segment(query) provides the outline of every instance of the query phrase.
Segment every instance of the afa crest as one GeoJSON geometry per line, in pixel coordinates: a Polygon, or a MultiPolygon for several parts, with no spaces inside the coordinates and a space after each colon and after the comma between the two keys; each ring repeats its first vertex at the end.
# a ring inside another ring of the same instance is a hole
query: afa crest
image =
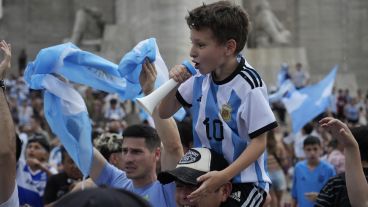
{"type": "Polygon", "coordinates": [[[226,120],[226,122],[231,120],[231,116],[232,108],[229,104],[226,104],[222,105],[221,111],[221,115],[224,120],[225,122],[226,120]]]}

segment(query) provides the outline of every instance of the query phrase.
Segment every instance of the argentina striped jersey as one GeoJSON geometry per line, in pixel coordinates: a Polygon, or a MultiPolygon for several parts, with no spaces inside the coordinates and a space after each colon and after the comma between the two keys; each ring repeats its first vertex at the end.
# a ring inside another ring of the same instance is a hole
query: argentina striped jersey
{"type": "MultiPolygon", "coordinates": [[[[184,106],[190,107],[193,120],[193,125],[194,147],[206,147],[211,148],[223,155],[230,164],[237,159],[250,143],[251,139],[256,137],[269,130],[276,127],[277,125],[274,115],[269,105],[266,85],[255,70],[248,64],[244,58],[241,58],[237,69],[228,77],[221,81],[214,81],[211,74],[202,75],[198,73],[183,83],[179,88],[176,95],[180,103],[184,106]]],[[[257,160],[245,169],[233,179],[233,183],[254,183],[267,191],[270,181],[266,171],[266,153],[263,153],[257,160]]]]}

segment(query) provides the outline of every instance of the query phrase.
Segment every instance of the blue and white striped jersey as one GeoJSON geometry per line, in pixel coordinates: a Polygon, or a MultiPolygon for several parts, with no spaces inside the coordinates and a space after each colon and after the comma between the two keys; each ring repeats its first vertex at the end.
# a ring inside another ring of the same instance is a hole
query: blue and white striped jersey
{"type": "Polygon", "coordinates": [[[33,172],[25,162],[24,160],[20,160],[17,164],[17,168],[16,181],[18,185],[18,189],[19,201],[20,205],[28,204],[33,207],[43,207],[43,195],[47,180],[47,173],[43,171],[39,170],[33,172]]]}
{"type": "MultiPolygon", "coordinates": [[[[236,160],[247,147],[252,139],[277,126],[274,115],[269,105],[266,85],[255,70],[248,64],[244,58],[241,58],[238,67],[229,77],[222,81],[216,81],[212,79],[212,74],[203,75],[198,73],[183,83],[179,88],[177,92],[177,98],[182,105],[190,107],[193,120],[194,147],[206,147],[211,148],[219,153],[224,155],[225,159],[230,163],[236,160]]],[[[255,162],[245,169],[233,179],[233,183],[254,183],[268,192],[268,187],[271,182],[266,171],[266,153],[263,153],[255,162]]]]}

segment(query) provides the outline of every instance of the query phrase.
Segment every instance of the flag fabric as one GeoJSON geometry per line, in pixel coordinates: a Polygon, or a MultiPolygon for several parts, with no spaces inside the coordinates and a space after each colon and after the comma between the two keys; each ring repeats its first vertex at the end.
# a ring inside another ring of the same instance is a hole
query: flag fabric
{"type": "Polygon", "coordinates": [[[51,129],[59,138],[71,157],[80,169],[85,177],[89,174],[92,161],[91,125],[87,110],[83,99],[77,91],[70,85],[60,80],[60,79],[86,85],[98,90],[118,94],[121,100],[134,99],[138,96],[141,90],[139,82],[139,75],[145,59],[147,58],[154,63],[158,72],[158,76],[155,85],[161,85],[168,77],[168,71],[166,66],[159,53],[155,38],[150,38],[139,43],[131,52],[124,56],[119,65],[113,63],[89,52],[83,51],[71,43],[62,44],[46,48],[41,50],[34,61],[28,64],[24,74],[24,78],[29,87],[36,90],[44,90],[44,109],[46,119],[51,129]]]}
{"type": "MultiPolygon", "coordinates": [[[[151,38],[142,41],[137,44],[133,49],[124,56],[119,64],[119,70],[122,76],[125,76],[127,80],[127,87],[131,90],[135,90],[133,94],[138,94],[141,89],[139,83],[139,76],[141,72],[143,63],[147,57],[155,66],[157,73],[157,78],[155,84],[155,88],[157,88],[164,83],[169,80],[168,68],[165,63],[160,54],[155,38],[151,38]],[[140,87],[136,87],[137,84],[140,87]]],[[[180,108],[177,113],[174,114],[174,118],[180,121],[184,119],[186,113],[184,109],[180,108]]],[[[140,114],[140,118],[143,120],[148,119],[148,115],[145,111],[141,110],[140,114]]]]}
{"type": "Polygon", "coordinates": [[[295,90],[295,86],[294,85],[290,79],[288,79],[284,81],[283,82],[276,92],[273,93],[269,95],[269,100],[270,104],[280,101],[281,101],[284,96],[288,93],[295,90]]]}
{"type": "Polygon", "coordinates": [[[51,74],[41,74],[33,77],[31,82],[29,83],[31,88],[40,90],[44,88],[44,107],[45,117],[52,131],[56,134],[75,163],[79,168],[85,177],[88,177],[92,162],[93,151],[91,136],[92,129],[86,106],[80,94],[70,85],[61,81],[51,74]]]}
{"type": "Polygon", "coordinates": [[[313,85],[308,86],[299,90],[294,90],[286,93],[282,99],[282,101],[291,117],[292,125],[292,130],[294,134],[301,130],[303,126],[312,120],[317,116],[326,110],[330,104],[330,98],[336,75],[338,68],[337,64],[326,77],[318,83],[313,85]]]}
{"type": "MultiPolygon", "coordinates": [[[[36,90],[44,90],[44,106],[45,116],[48,123],[53,132],[57,135],[74,161],[81,170],[84,176],[88,176],[91,165],[92,158],[91,125],[86,107],[82,97],[74,90],[72,86],[59,80],[58,78],[69,80],[77,83],[87,85],[95,89],[101,90],[110,93],[117,93],[122,100],[133,99],[138,96],[140,91],[139,76],[140,71],[134,71],[137,67],[141,67],[143,62],[146,57],[151,61],[155,61],[158,49],[155,39],[152,38],[146,41],[150,43],[146,50],[139,53],[140,56],[136,55],[136,67],[129,68],[123,65],[119,66],[94,54],[81,50],[71,43],[67,43],[54,46],[43,49],[39,52],[35,60],[27,65],[24,77],[29,87],[36,90]]],[[[161,61],[156,62],[162,68],[163,61],[161,57],[161,61]]],[[[131,62],[129,66],[135,65],[131,62]]],[[[120,63],[124,64],[123,59],[120,63]]]]}

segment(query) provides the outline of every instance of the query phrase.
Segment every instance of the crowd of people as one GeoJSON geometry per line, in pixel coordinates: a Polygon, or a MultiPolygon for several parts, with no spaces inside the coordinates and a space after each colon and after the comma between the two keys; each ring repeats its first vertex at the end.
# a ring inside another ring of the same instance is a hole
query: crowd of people
{"type": "MultiPolygon", "coordinates": [[[[76,86],[86,102],[93,129],[93,159],[89,177],[84,181],[81,171],[47,124],[44,114],[42,92],[28,89],[21,76],[5,79],[6,73],[11,73],[11,45],[2,40],[0,47],[4,57],[0,65],[0,190],[0,207],[19,206],[128,206],[190,206],[205,207],[228,206],[266,206],[279,207],[287,202],[286,195],[291,195],[290,206],[368,206],[368,159],[367,155],[368,139],[367,115],[368,105],[368,95],[358,89],[356,97],[349,95],[349,90],[334,92],[331,97],[331,107],[322,115],[309,123],[297,134],[290,133],[285,115],[272,112],[280,110],[280,106],[270,106],[265,83],[244,57],[237,55],[245,46],[249,29],[249,17],[242,8],[226,1],[221,1],[211,4],[205,4],[189,12],[186,20],[191,32],[192,47],[189,53],[198,72],[194,77],[181,65],[174,66],[170,71],[170,77],[179,83],[163,100],[152,114],[152,122],[142,118],[138,124],[128,122],[127,116],[137,112],[130,101],[121,102],[117,96],[82,86],[76,86]],[[182,106],[187,108],[188,116],[182,121],[175,121],[171,116],[182,106]]],[[[142,91],[146,96],[153,91],[157,74],[154,64],[144,61],[140,78],[142,91]]],[[[302,70],[302,65],[297,63],[295,75],[290,75],[299,89],[307,86],[309,77],[302,70]]]]}

